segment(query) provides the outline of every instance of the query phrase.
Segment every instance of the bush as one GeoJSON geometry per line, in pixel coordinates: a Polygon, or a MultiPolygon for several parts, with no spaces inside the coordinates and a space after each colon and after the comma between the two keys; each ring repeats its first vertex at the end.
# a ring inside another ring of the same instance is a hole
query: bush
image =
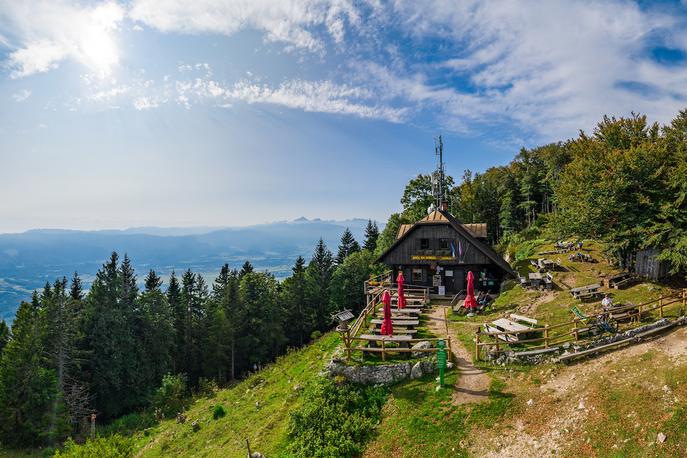
{"type": "Polygon", "coordinates": [[[290,442],[287,450],[296,457],[331,457],[356,456],[362,453],[365,443],[372,437],[375,427],[380,421],[381,409],[385,402],[388,391],[383,387],[373,387],[345,384],[338,386],[326,379],[322,379],[304,391],[304,403],[299,409],[291,414],[289,429],[290,442]]]}
{"type": "Polygon", "coordinates": [[[155,393],[152,400],[153,407],[160,410],[167,419],[173,417],[178,413],[183,411],[186,405],[186,377],[183,375],[172,375],[168,374],[163,377],[162,384],[155,393]]]}
{"type": "Polygon", "coordinates": [[[213,411],[213,419],[217,420],[218,419],[224,417],[226,414],[225,410],[223,406],[218,404],[219,405],[216,405],[213,411]]]}
{"type": "Polygon", "coordinates": [[[318,331],[320,330],[316,330],[312,332],[310,338],[312,339],[310,340],[315,340],[321,337],[322,336],[322,332],[318,331]]]}
{"type": "Polygon", "coordinates": [[[93,457],[104,458],[127,458],[133,456],[134,448],[132,440],[116,434],[108,437],[96,437],[95,439],[89,440],[83,445],[76,444],[71,438],[66,441],[62,451],[56,451],[54,457],[57,458],[89,458],[93,457]]]}
{"type": "Polygon", "coordinates": [[[198,383],[198,395],[209,399],[214,397],[219,388],[216,381],[214,380],[201,377],[198,383]]]}

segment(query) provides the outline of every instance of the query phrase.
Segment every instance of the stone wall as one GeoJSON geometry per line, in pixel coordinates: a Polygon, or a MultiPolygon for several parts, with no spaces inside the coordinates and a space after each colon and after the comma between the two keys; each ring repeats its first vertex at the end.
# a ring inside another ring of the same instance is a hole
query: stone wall
{"type": "Polygon", "coordinates": [[[337,359],[333,359],[327,366],[327,371],[330,376],[343,376],[349,381],[355,383],[374,385],[391,385],[410,378],[418,378],[424,375],[436,373],[436,362],[434,356],[431,359],[393,364],[379,365],[346,365],[344,361],[337,359]]]}

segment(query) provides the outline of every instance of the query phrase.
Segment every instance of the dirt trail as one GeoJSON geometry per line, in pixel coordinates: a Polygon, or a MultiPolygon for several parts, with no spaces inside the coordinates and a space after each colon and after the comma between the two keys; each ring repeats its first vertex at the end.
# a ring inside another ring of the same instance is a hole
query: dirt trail
{"type": "MultiPolygon", "coordinates": [[[[455,386],[455,390],[453,396],[453,401],[454,405],[481,402],[488,398],[488,391],[490,383],[490,378],[485,372],[475,367],[472,362],[470,353],[461,343],[454,329],[449,326],[448,331],[451,341],[451,350],[455,366],[459,372],[459,376],[455,386]]],[[[431,331],[440,336],[446,334],[445,311],[446,306],[437,306],[430,312],[429,317],[428,327],[431,331]]]]}
{"type": "MultiPolygon", "coordinates": [[[[543,376],[541,385],[521,391],[514,385],[516,397],[529,400],[519,414],[505,421],[501,428],[473,443],[470,449],[470,455],[494,458],[514,458],[557,454],[572,438],[581,435],[586,417],[599,414],[593,398],[589,395],[593,392],[588,381],[590,377],[600,375],[618,383],[630,383],[623,380],[631,375],[622,375],[625,371],[622,364],[651,351],[657,351],[665,354],[676,364],[687,362],[687,327],[673,331],[664,336],[619,350],[607,353],[595,359],[585,360],[573,365],[549,369],[543,376]]],[[[519,385],[529,385],[521,379],[519,385]]]]}

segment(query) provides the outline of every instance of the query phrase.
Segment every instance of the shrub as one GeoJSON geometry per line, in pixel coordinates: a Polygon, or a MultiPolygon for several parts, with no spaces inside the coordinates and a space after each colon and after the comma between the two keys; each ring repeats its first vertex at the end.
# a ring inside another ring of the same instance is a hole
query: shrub
{"type": "Polygon", "coordinates": [[[224,417],[226,414],[224,407],[219,404],[214,407],[213,414],[213,419],[217,420],[218,419],[224,417]]]}
{"type": "Polygon", "coordinates": [[[162,384],[155,393],[152,400],[153,407],[161,411],[165,417],[169,418],[184,410],[186,403],[186,378],[182,375],[172,375],[168,374],[163,377],[162,384]]]}
{"type": "Polygon", "coordinates": [[[322,335],[322,333],[318,330],[316,330],[312,332],[310,338],[311,336],[311,340],[315,340],[321,337],[322,335]]]}
{"type": "Polygon", "coordinates": [[[380,422],[381,410],[388,392],[385,387],[372,387],[347,384],[337,385],[326,379],[322,379],[304,391],[304,403],[299,409],[291,414],[289,429],[290,442],[287,450],[296,457],[331,457],[356,456],[362,453],[364,445],[374,432],[374,427],[380,422]]]}
{"type": "Polygon", "coordinates": [[[133,456],[134,448],[132,440],[117,434],[107,437],[97,437],[94,439],[88,440],[85,444],[81,445],[76,444],[71,438],[66,441],[63,450],[56,451],[54,457],[57,458],[89,458],[93,457],[104,458],[127,458],[133,456]]]}
{"type": "Polygon", "coordinates": [[[219,388],[216,381],[202,377],[198,381],[198,395],[209,399],[214,397],[219,388]]]}

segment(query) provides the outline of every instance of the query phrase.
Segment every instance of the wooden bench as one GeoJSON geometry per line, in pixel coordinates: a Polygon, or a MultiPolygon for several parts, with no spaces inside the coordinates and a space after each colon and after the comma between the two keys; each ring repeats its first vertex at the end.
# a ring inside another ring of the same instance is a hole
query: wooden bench
{"type": "MultiPolygon", "coordinates": [[[[401,319],[396,319],[392,318],[392,325],[395,326],[415,326],[419,325],[419,320],[401,319]]],[[[382,319],[373,319],[372,318],[371,323],[376,325],[380,325],[384,322],[383,321],[382,319]]]]}
{"type": "MultiPolygon", "coordinates": [[[[394,334],[415,335],[418,331],[415,329],[411,329],[399,328],[398,330],[394,328],[394,334]]],[[[370,329],[370,332],[374,334],[378,334],[379,330],[375,328],[374,329],[370,329]]]]}
{"type": "Polygon", "coordinates": [[[538,320],[537,320],[533,318],[523,316],[511,313],[509,316],[510,320],[516,322],[520,322],[520,324],[525,324],[525,325],[530,327],[531,328],[536,328],[538,324],[538,320]]]}

